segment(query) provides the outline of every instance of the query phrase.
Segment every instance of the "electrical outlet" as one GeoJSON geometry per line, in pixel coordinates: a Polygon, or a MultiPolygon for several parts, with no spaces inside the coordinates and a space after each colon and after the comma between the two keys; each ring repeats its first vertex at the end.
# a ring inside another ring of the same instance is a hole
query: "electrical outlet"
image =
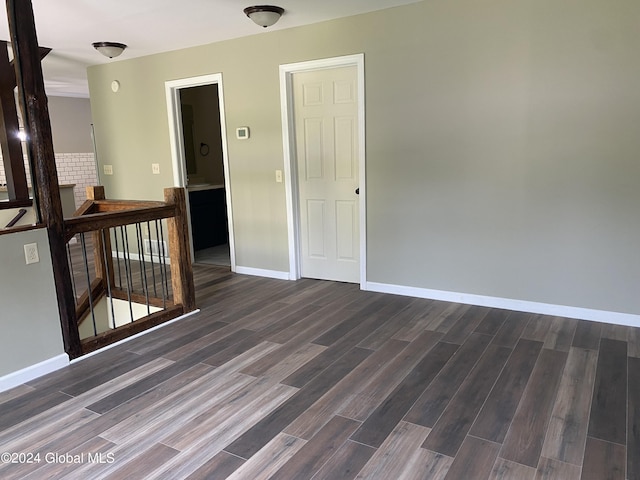
{"type": "Polygon", "coordinates": [[[113,175],[113,166],[111,165],[104,165],[103,168],[104,174],[107,175],[113,175]]]}
{"type": "Polygon", "coordinates": [[[282,170],[276,170],[275,173],[276,182],[278,183],[282,183],[283,179],[282,172],[282,170]]]}
{"type": "Polygon", "coordinates": [[[38,247],[36,243],[26,244],[25,243],[24,248],[25,258],[26,264],[33,264],[39,262],[39,258],[38,247]]]}
{"type": "Polygon", "coordinates": [[[157,163],[153,163],[152,166],[152,173],[157,175],[160,174],[160,165],[157,163]]]}

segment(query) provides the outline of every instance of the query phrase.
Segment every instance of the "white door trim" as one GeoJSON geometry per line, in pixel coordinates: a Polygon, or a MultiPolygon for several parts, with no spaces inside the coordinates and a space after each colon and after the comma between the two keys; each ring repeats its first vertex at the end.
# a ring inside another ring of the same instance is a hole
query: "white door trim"
{"type": "MultiPolygon", "coordinates": [[[[217,73],[188,78],[166,81],[165,84],[168,118],[174,182],[174,186],[186,188],[187,184],[187,175],[184,154],[184,142],[181,125],[181,110],[179,90],[185,88],[216,84],[218,88],[220,121],[222,144],[224,177],[229,239],[231,271],[236,272],[235,249],[229,169],[226,128],[226,119],[224,107],[224,100],[222,78],[222,73],[217,73]]],[[[193,240],[190,234],[192,259],[193,261],[193,240]]],[[[189,216],[189,227],[191,230],[191,221],[189,216]]]]}
{"type": "Polygon", "coordinates": [[[365,92],[364,69],[364,53],[346,56],[280,65],[280,76],[281,108],[283,131],[284,169],[285,177],[286,203],[287,212],[290,274],[291,279],[301,278],[300,259],[300,220],[298,204],[299,197],[298,193],[297,166],[295,155],[295,139],[294,132],[292,90],[292,74],[300,72],[347,66],[353,66],[357,67],[358,97],[358,112],[359,120],[358,131],[359,153],[359,216],[360,238],[360,285],[363,289],[366,284],[366,227],[365,142],[365,92]]]}

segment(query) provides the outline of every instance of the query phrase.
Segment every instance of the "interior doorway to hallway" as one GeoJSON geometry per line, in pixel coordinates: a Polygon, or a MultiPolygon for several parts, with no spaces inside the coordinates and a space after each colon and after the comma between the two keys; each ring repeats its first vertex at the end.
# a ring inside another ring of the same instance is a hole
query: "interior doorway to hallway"
{"type": "Polygon", "coordinates": [[[228,266],[235,271],[235,266],[228,175],[228,165],[226,151],[226,140],[222,92],[221,76],[218,74],[168,82],[166,84],[172,139],[172,147],[174,166],[174,177],[177,185],[186,188],[189,211],[190,235],[194,262],[228,266]]]}

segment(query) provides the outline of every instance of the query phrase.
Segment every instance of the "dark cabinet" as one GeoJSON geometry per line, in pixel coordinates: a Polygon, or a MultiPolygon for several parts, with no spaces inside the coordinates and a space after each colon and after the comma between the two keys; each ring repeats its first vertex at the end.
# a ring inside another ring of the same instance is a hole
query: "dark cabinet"
{"type": "Polygon", "coordinates": [[[193,242],[195,251],[227,243],[228,241],[228,236],[225,192],[225,188],[215,188],[213,189],[206,189],[189,192],[189,199],[193,242]]]}

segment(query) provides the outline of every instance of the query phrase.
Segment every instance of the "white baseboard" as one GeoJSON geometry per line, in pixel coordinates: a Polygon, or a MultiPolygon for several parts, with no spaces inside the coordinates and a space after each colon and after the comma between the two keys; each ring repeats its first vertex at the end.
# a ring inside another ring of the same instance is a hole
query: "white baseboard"
{"type": "Polygon", "coordinates": [[[289,272],[260,269],[249,267],[236,266],[235,273],[242,274],[264,277],[283,280],[291,280],[289,272]]]}
{"type": "Polygon", "coordinates": [[[180,316],[166,322],[160,324],[121,340],[108,345],[97,350],[72,360],[70,363],[73,364],[78,362],[114,347],[122,344],[161,328],[184,319],[193,315],[201,311],[197,309],[193,311],[180,316]]]}
{"type": "MultiPolygon", "coordinates": [[[[119,252],[113,252],[112,256],[117,259],[124,260],[128,258],[135,261],[141,261],[143,258],[146,263],[151,264],[152,257],[147,254],[142,255],[134,253],[128,253],[117,251],[119,252]]],[[[157,255],[153,255],[153,262],[156,266],[162,264],[161,259],[157,255]]],[[[164,262],[167,266],[171,264],[170,257],[164,257],[164,262]]]]}
{"type": "Polygon", "coordinates": [[[437,300],[495,308],[505,309],[525,312],[594,321],[625,326],[640,327],[640,315],[599,310],[511,299],[445,291],[372,282],[366,282],[363,290],[437,300]]]}
{"type": "Polygon", "coordinates": [[[69,365],[69,356],[65,353],[57,356],[6,375],[0,378],[0,392],[7,390],[35,379],[39,377],[60,369],[69,365]]]}

